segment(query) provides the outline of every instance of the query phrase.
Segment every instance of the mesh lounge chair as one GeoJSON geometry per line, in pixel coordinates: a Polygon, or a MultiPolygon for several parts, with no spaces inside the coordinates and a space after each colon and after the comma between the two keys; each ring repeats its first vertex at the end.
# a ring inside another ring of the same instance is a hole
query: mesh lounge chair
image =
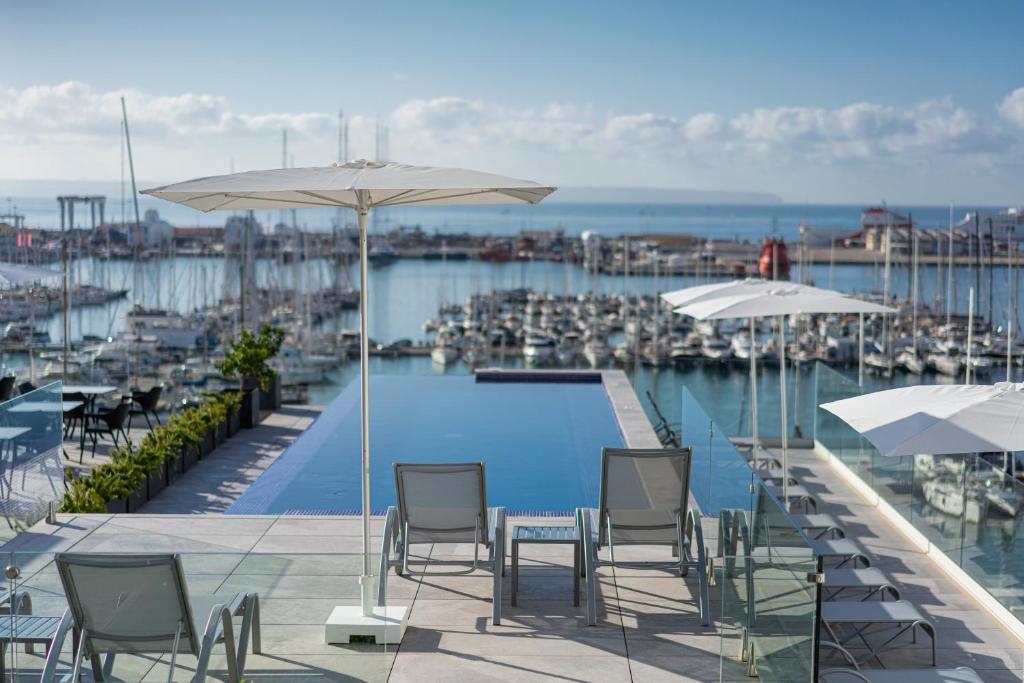
{"type": "Polygon", "coordinates": [[[949,668],[863,670],[848,668],[832,668],[819,671],[818,681],[822,683],[984,683],[982,679],[975,670],[967,667],[949,668]]]}
{"type": "Polygon", "coordinates": [[[577,509],[576,516],[583,547],[586,582],[588,625],[595,625],[597,621],[596,591],[597,587],[596,570],[601,564],[597,551],[608,547],[611,566],[628,567],[672,568],[685,577],[692,566],[698,570],[700,617],[704,625],[710,625],[710,602],[705,548],[700,520],[695,511],[688,508],[691,450],[687,448],[669,449],[619,449],[605,448],[602,452],[602,469],[599,509],[577,509]],[[615,562],[615,547],[627,545],[670,546],[676,560],[656,562],[615,562]]]}
{"type": "Polygon", "coordinates": [[[387,512],[381,554],[378,591],[378,605],[386,605],[386,574],[392,566],[399,575],[409,572],[409,548],[415,544],[456,543],[472,543],[474,548],[473,570],[479,566],[479,546],[484,545],[488,550],[488,565],[494,577],[492,617],[494,625],[500,624],[505,553],[506,512],[504,507],[488,508],[486,497],[485,471],[484,463],[462,463],[458,464],[394,464],[397,506],[390,507],[387,512]]]}
{"type": "Polygon", "coordinates": [[[212,649],[216,643],[224,642],[229,682],[238,683],[243,672],[250,633],[254,655],[260,652],[259,605],[256,593],[216,596],[190,601],[179,555],[127,555],[113,556],[61,553],[56,555],[56,563],[69,605],[48,653],[42,679],[46,683],[54,680],[63,643],[72,627],[78,632],[71,680],[78,680],[84,657],[90,657],[97,680],[109,678],[116,654],[170,654],[168,681],[173,679],[177,653],[184,652],[197,657],[195,683],[205,682],[212,649]],[[236,647],[232,616],[242,616],[242,623],[236,647]],[[202,632],[194,614],[204,614],[208,611],[209,617],[202,632]],[[98,657],[102,654],[107,655],[101,667],[98,657]]]}
{"type": "Polygon", "coordinates": [[[890,601],[830,601],[822,604],[820,615],[822,626],[834,643],[842,646],[855,640],[860,642],[867,650],[867,654],[858,664],[874,659],[884,666],[880,658],[882,651],[893,646],[899,637],[908,632],[916,638],[918,628],[929,635],[931,643],[932,666],[936,666],[936,633],[934,625],[922,614],[915,605],[905,600],[890,601]],[[883,640],[873,643],[866,638],[871,627],[880,627],[884,629],[883,640]],[[849,627],[848,633],[840,634],[840,627],[849,627]]]}
{"type": "Polygon", "coordinates": [[[972,669],[967,667],[945,668],[897,669],[880,669],[862,670],[848,651],[831,641],[821,640],[820,645],[819,656],[826,648],[838,651],[848,663],[849,668],[826,668],[818,671],[818,683],[982,683],[981,677],[972,669]]]}

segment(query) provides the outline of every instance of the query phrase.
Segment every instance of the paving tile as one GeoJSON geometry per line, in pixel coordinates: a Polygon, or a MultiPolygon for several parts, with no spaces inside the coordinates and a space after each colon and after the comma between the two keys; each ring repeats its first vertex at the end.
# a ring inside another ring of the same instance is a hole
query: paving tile
{"type": "Polygon", "coordinates": [[[408,683],[434,680],[455,683],[481,683],[515,681],[525,683],[556,681],[572,681],[598,683],[629,683],[632,679],[626,658],[610,656],[527,655],[523,656],[477,655],[464,655],[441,653],[419,653],[407,654],[403,649],[396,658],[389,682],[394,683],[408,683]]]}

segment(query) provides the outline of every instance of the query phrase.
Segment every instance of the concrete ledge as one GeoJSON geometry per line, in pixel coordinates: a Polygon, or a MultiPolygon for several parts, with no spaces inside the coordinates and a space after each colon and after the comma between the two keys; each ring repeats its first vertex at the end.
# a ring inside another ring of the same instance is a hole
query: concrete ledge
{"type": "Polygon", "coordinates": [[[661,444],[643,408],[637,395],[624,372],[620,370],[604,370],[600,372],[602,383],[616,418],[626,446],[630,448],[662,448],[661,444]]]}
{"type": "Polygon", "coordinates": [[[935,563],[947,576],[958,584],[966,594],[976,601],[980,607],[988,613],[1022,643],[1024,643],[1024,624],[1008,609],[932,542],[865,482],[852,470],[819,441],[815,440],[814,451],[828,463],[858,495],[887,518],[899,532],[905,536],[912,544],[935,563]]]}

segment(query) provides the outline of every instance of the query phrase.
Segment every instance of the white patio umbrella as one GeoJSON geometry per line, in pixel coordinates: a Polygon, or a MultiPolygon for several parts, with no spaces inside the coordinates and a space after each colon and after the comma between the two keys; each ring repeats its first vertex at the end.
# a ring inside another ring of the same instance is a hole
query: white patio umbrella
{"type": "Polygon", "coordinates": [[[775,282],[772,286],[750,294],[744,294],[707,299],[674,309],[678,313],[704,320],[764,317],[773,316],[778,317],[781,414],[783,465],[783,501],[788,505],[788,427],[785,370],[785,316],[795,314],[834,313],[894,313],[895,309],[805,285],[775,282]]]}
{"type": "Polygon", "coordinates": [[[881,391],[823,404],[819,406],[837,416],[870,441],[884,457],[922,454],[935,455],[981,452],[1010,452],[1024,450],[1024,383],[1001,382],[991,385],[922,385],[881,391]]]}
{"type": "Polygon", "coordinates": [[[556,189],[533,182],[465,169],[415,166],[359,160],[322,167],[262,170],[201,178],[141,191],[147,194],[204,211],[288,208],[350,208],[358,213],[360,265],[360,312],[361,330],[360,359],[363,562],[361,600],[363,617],[373,617],[373,592],[370,543],[369,457],[368,312],[368,271],[367,216],[376,207],[416,205],[536,204],[556,189]]]}
{"type": "MultiPolygon", "coordinates": [[[[737,280],[694,286],[662,294],[661,298],[675,308],[728,296],[746,296],[778,290],[790,283],[768,280],[747,278],[741,280],[737,280]]],[[[757,366],[755,342],[756,338],[755,317],[750,317],[749,322],[749,332],[751,340],[750,369],[751,403],[751,430],[752,448],[756,449],[758,444],[757,366]]],[[[840,292],[810,287],[805,287],[805,294],[843,296],[840,292]]]]}
{"type": "Polygon", "coordinates": [[[16,285],[28,283],[55,277],[64,277],[63,272],[29,265],[11,263],[7,262],[0,262],[0,281],[11,284],[16,285]]]}

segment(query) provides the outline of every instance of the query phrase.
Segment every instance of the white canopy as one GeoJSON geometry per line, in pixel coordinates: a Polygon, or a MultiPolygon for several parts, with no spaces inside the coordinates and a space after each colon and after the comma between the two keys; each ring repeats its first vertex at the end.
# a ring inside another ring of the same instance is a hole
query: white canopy
{"type": "Polygon", "coordinates": [[[706,297],[676,308],[675,312],[703,320],[777,316],[811,313],[895,313],[896,309],[843,295],[839,293],[798,284],[773,282],[771,287],[750,287],[750,293],[726,296],[706,297]]]}
{"type": "Polygon", "coordinates": [[[770,291],[798,287],[802,288],[806,294],[814,294],[842,296],[840,292],[791,283],[769,280],[748,278],[741,280],[737,280],[690,287],[662,294],[661,298],[675,308],[699,302],[722,297],[759,294],[770,291]]]}
{"type": "Polygon", "coordinates": [[[295,168],[244,172],[196,179],[141,192],[204,211],[222,210],[250,210],[274,208],[352,208],[358,213],[360,256],[360,325],[361,469],[363,572],[360,578],[362,618],[374,619],[370,537],[370,472],[368,351],[369,305],[367,223],[369,211],[376,207],[418,204],[461,205],[537,203],[556,189],[533,182],[465,169],[425,167],[361,160],[325,167],[295,168]]]}
{"type": "Polygon", "coordinates": [[[980,452],[1024,450],[1024,383],[1002,383],[991,385],[925,385],[886,390],[820,405],[847,423],[871,442],[884,457],[920,454],[935,455],[980,452]]]}
{"type": "Polygon", "coordinates": [[[60,278],[64,276],[63,272],[27,265],[4,262],[0,262],[0,281],[15,285],[27,283],[49,278],[60,278]]]}
{"type": "Polygon", "coordinates": [[[484,204],[537,203],[556,189],[535,182],[458,168],[423,167],[361,160],[331,166],[263,170],[200,178],[140,192],[188,206],[206,212],[219,209],[236,210],[275,208],[350,208],[354,209],[415,204],[460,205],[484,204]]]}
{"type": "Polygon", "coordinates": [[[817,313],[894,313],[894,309],[843,295],[837,292],[799,284],[774,281],[743,280],[739,282],[693,288],[673,293],[675,300],[690,302],[675,309],[676,313],[703,320],[751,318],[751,405],[753,448],[757,449],[757,407],[755,358],[757,353],[753,318],[779,316],[779,359],[782,457],[783,473],[783,500],[788,506],[788,433],[784,316],[792,314],[817,313]]]}

